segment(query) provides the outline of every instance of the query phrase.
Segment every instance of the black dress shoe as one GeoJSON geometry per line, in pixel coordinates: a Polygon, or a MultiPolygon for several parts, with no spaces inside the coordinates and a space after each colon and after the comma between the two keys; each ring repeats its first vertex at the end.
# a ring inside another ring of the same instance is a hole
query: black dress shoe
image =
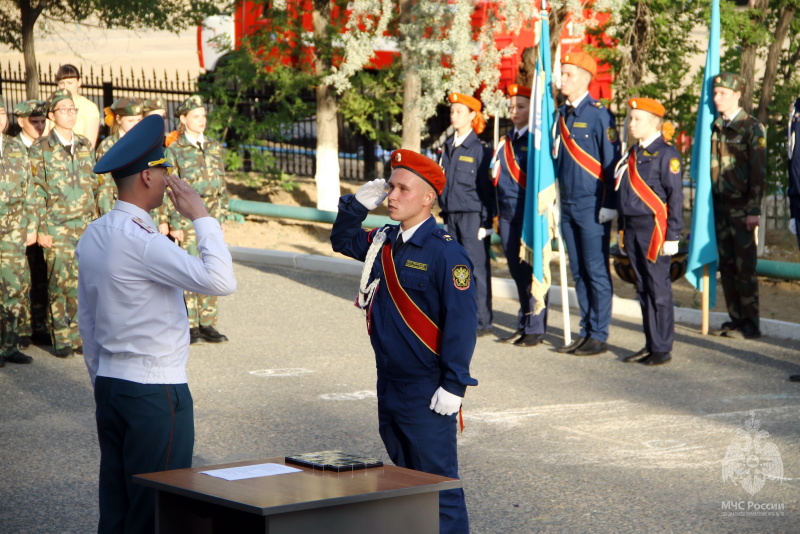
{"type": "Polygon", "coordinates": [[[637,352],[626,357],[621,360],[625,363],[631,363],[640,361],[644,359],[650,355],[650,349],[644,348],[637,352]]]}
{"type": "Polygon", "coordinates": [[[23,364],[28,364],[32,362],[33,358],[22,353],[18,351],[11,354],[4,357],[5,361],[10,363],[23,364]]]}
{"type": "Polygon", "coordinates": [[[652,352],[648,357],[641,360],[640,361],[643,365],[652,366],[665,364],[671,360],[671,353],[659,352],[652,352]]]}
{"type": "Polygon", "coordinates": [[[201,343],[203,342],[203,338],[200,332],[198,327],[193,327],[195,328],[190,328],[190,344],[196,344],[201,343]]]}
{"type": "Polygon", "coordinates": [[[741,322],[739,321],[732,321],[734,320],[730,321],[723,322],[720,328],[721,331],[724,332],[735,330],[736,330],[741,326],[741,322]]]}
{"type": "Polygon", "coordinates": [[[17,343],[18,347],[24,349],[29,347],[31,343],[31,341],[30,337],[26,336],[18,336],[17,343]]]}
{"type": "Polygon", "coordinates": [[[62,358],[68,358],[73,356],[73,351],[71,347],[63,347],[65,348],[55,349],[53,354],[57,357],[62,358]]]}
{"type": "Polygon", "coordinates": [[[726,337],[737,339],[755,339],[760,338],[762,334],[761,334],[760,330],[753,326],[749,323],[748,323],[738,329],[734,330],[725,331],[722,335],[726,337]]]}
{"type": "Polygon", "coordinates": [[[198,330],[200,335],[204,341],[212,343],[218,343],[227,342],[228,338],[224,335],[220,333],[212,326],[200,326],[198,330]]]}
{"type": "Polygon", "coordinates": [[[789,377],[789,381],[796,382],[800,382],[800,375],[790,375],[789,377]]]}
{"type": "Polygon", "coordinates": [[[579,337],[572,342],[568,345],[557,348],[556,351],[559,353],[572,353],[583,345],[589,338],[579,337]]]}
{"type": "Polygon", "coordinates": [[[521,336],[525,336],[523,330],[519,329],[507,337],[496,340],[501,343],[512,343],[518,340],[521,336]]]}
{"type": "Polygon", "coordinates": [[[513,341],[513,345],[520,347],[532,347],[540,344],[543,342],[544,336],[543,334],[525,334],[520,336],[517,340],[513,341]]]}
{"type": "Polygon", "coordinates": [[[579,348],[572,353],[575,356],[590,356],[597,355],[603,353],[607,351],[607,344],[603,342],[591,338],[587,338],[589,339],[579,348]]]}
{"type": "Polygon", "coordinates": [[[488,328],[483,328],[482,330],[480,327],[477,331],[477,337],[481,337],[492,334],[494,330],[490,327],[488,328]]]}

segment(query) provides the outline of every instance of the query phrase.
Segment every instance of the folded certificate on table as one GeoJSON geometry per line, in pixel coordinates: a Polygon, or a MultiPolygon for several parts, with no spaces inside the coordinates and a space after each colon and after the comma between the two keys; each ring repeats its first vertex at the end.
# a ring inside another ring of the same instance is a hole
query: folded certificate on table
{"type": "Polygon", "coordinates": [[[201,473],[231,481],[252,478],[299,472],[302,470],[280,464],[270,463],[265,464],[249,465],[240,467],[220,469],[200,472],[201,473]]]}

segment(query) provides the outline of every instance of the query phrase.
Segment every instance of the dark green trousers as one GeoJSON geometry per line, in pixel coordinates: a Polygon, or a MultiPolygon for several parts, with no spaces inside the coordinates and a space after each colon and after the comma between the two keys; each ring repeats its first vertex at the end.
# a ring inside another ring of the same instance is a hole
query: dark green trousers
{"type": "Polygon", "coordinates": [[[131,477],[138,474],[191,467],[194,435],[193,401],[187,384],[142,384],[114,378],[97,377],[95,385],[96,419],[101,456],[99,486],[100,519],[98,529],[99,534],[113,533],[124,534],[153,533],[155,529],[155,491],[133,483],[131,477]]]}

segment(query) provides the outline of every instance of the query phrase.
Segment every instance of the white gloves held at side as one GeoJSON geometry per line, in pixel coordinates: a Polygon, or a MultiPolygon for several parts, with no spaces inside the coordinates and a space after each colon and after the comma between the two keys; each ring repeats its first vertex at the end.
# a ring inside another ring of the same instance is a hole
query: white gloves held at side
{"type": "Polygon", "coordinates": [[[457,413],[461,406],[462,398],[447,391],[441,387],[439,387],[434,394],[429,408],[438,414],[448,416],[457,413]]]}
{"type": "Polygon", "coordinates": [[[489,228],[485,228],[481,227],[478,231],[478,237],[477,235],[478,240],[482,240],[490,236],[494,233],[493,229],[489,228]]]}
{"type": "Polygon", "coordinates": [[[366,208],[371,211],[378,207],[388,195],[386,188],[386,180],[381,178],[373,180],[362,185],[356,193],[355,198],[366,208]]]}
{"type": "Polygon", "coordinates": [[[678,253],[679,245],[679,241],[665,241],[662,246],[662,255],[667,256],[672,256],[678,253]]]}
{"type": "Polygon", "coordinates": [[[598,215],[598,220],[600,224],[603,224],[614,219],[617,215],[617,210],[605,208],[601,208],[601,209],[598,215]]]}
{"type": "Polygon", "coordinates": [[[797,235],[796,220],[793,218],[789,220],[788,228],[791,233],[796,236],[797,235]]]}

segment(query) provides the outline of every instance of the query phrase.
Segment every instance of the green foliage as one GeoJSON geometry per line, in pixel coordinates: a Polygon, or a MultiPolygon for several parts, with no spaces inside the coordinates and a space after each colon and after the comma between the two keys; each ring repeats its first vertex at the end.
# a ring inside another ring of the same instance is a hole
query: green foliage
{"type": "Polygon", "coordinates": [[[339,110],[355,131],[385,147],[400,146],[400,137],[394,130],[385,128],[385,124],[395,124],[402,111],[402,93],[396,89],[402,86],[400,78],[402,74],[401,68],[398,62],[390,68],[377,71],[360,71],[350,78],[351,85],[342,96],[339,103],[339,110]]]}

